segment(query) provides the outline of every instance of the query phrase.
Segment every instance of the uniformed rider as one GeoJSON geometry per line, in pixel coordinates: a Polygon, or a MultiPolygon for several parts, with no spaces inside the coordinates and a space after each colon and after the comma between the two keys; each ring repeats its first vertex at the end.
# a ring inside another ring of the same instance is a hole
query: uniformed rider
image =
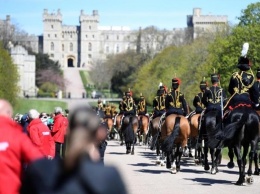
{"type": "Polygon", "coordinates": [[[165,112],[165,92],[164,88],[160,88],[157,92],[157,96],[154,98],[153,103],[153,109],[154,107],[153,115],[153,119],[157,117],[162,116],[165,112]]]}
{"type": "Polygon", "coordinates": [[[199,114],[204,110],[205,106],[202,102],[202,98],[203,98],[205,91],[207,87],[207,82],[204,80],[200,82],[200,89],[201,91],[194,97],[193,104],[195,108],[195,113],[198,114],[199,114]]]}
{"type": "Polygon", "coordinates": [[[147,107],[145,98],[142,94],[141,92],[140,97],[140,99],[137,106],[137,111],[138,115],[147,115],[147,107]]]}
{"type": "Polygon", "coordinates": [[[173,78],[172,81],[172,88],[171,92],[168,93],[165,100],[166,112],[166,116],[170,115],[171,114],[175,114],[182,115],[186,116],[188,112],[187,111],[187,104],[183,94],[179,91],[180,79],[178,78],[173,78]]]}
{"type": "Polygon", "coordinates": [[[242,51],[241,56],[238,61],[237,67],[240,71],[235,72],[231,77],[229,85],[228,90],[231,96],[228,103],[227,108],[229,110],[231,110],[238,106],[245,106],[258,107],[259,105],[259,92],[256,84],[255,83],[254,85],[255,81],[254,75],[251,69],[251,65],[249,60],[246,55],[249,48],[249,44],[245,43],[243,46],[243,50],[242,51]]]}
{"type": "Polygon", "coordinates": [[[123,106],[124,116],[132,115],[132,116],[136,115],[136,112],[135,103],[131,95],[131,92],[129,91],[125,93],[126,99],[127,100],[123,101],[123,106]]]}

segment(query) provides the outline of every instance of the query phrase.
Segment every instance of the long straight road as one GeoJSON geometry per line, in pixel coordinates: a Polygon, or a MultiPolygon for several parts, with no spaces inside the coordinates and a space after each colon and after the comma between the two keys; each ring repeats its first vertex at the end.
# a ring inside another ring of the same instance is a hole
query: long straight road
{"type": "Polygon", "coordinates": [[[135,155],[125,155],[125,146],[120,146],[118,141],[113,140],[108,142],[105,158],[106,165],[112,165],[117,167],[120,171],[128,190],[129,194],[170,194],[174,193],[181,194],[192,194],[196,193],[205,194],[244,193],[260,193],[260,176],[254,176],[254,182],[252,185],[238,186],[234,185],[238,178],[238,168],[228,169],[226,166],[227,161],[221,162],[223,163],[219,168],[220,172],[216,175],[211,175],[209,172],[205,172],[202,166],[195,166],[193,160],[186,158],[183,159],[181,165],[181,171],[176,174],[170,174],[166,167],[156,166],[155,161],[156,157],[154,152],[149,150],[146,146],[136,146],[135,155]]]}

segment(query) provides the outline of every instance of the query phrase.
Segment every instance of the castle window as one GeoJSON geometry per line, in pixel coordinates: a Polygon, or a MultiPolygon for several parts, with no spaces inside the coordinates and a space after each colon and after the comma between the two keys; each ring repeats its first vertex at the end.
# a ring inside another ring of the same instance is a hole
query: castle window
{"type": "Polygon", "coordinates": [[[89,30],[91,30],[91,26],[89,26],[89,30]]]}
{"type": "Polygon", "coordinates": [[[51,51],[54,51],[54,44],[55,43],[51,42],[51,51]]]}
{"type": "Polygon", "coordinates": [[[88,38],[88,35],[86,35],[86,38],[88,38]]]}
{"type": "Polygon", "coordinates": [[[49,55],[53,58],[54,58],[54,54],[49,55]]]}
{"type": "Polygon", "coordinates": [[[92,35],[93,38],[95,38],[95,35],[92,35]]]}
{"type": "Polygon", "coordinates": [[[50,34],[48,34],[49,39],[50,38],[50,34]]]}
{"type": "Polygon", "coordinates": [[[109,53],[109,46],[106,46],[106,53],[109,53]]]}
{"type": "Polygon", "coordinates": [[[119,45],[117,45],[116,48],[116,52],[119,53],[119,45]]]}
{"type": "Polygon", "coordinates": [[[108,34],[106,37],[107,41],[109,38],[108,34]]]}
{"type": "Polygon", "coordinates": [[[57,34],[55,34],[55,38],[57,38],[57,34]]]}
{"type": "Polygon", "coordinates": [[[90,43],[88,43],[88,51],[92,51],[92,44],[90,43]]]}
{"type": "Polygon", "coordinates": [[[70,51],[73,51],[73,43],[70,43],[70,51]]]}
{"type": "Polygon", "coordinates": [[[62,44],[62,51],[64,51],[64,44],[62,44]]]}
{"type": "Polygon", "coordinates": [[[117,35],[117,40],[119,40],[119,35],[117,35]]]}
{"type": "Polygon", "coordinates": [[[90,54],[88,54],[88,58],[92,58],[92,55],[90,54]]]}
{"type": "Polygon", "coordinates": [[[52,30],[54,27],[52,24],[51,26],[52,30]]]}

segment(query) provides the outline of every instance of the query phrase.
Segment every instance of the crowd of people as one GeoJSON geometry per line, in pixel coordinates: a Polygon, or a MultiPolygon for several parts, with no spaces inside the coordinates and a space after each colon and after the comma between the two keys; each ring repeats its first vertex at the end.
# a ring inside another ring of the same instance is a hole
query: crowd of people
{"type": "Polygon", "coordinates": [[[0,193],[6,194],[9,193],[36,194],[81,193],[126,193],[126,189],[118,171],[113,167],[107,167],[101,162],[100,145],[105,139],[107,134],[107,130],[102,124],[96,112],[89,106],[83,106],[76,108],[68,115],[68,109],[64,114],[61,107],[54,108],[53,114],[40,113],[35,109],[29,110],[27,114],[21,115],[16,115],[13,119],[13,108],[7,100],[0,99],[0,129],[1,133],[0,140],[0,180],[1,184],[0,189],[0,193]]]}

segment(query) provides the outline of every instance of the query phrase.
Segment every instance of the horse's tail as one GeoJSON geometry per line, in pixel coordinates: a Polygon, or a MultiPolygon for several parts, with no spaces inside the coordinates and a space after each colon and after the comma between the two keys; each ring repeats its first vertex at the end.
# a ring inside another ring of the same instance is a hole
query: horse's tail
{"type": "Polygon", "coordinates": [[[140,116],[139,125],[139,129],[141,129],[143,124],[143,116],[140,116]]]}
{"type": "Polygon", "coordinates": [[[166,138],[163,143],[161,148],[163,152],[171,152],[173,148],[174,144],[174,142],[176,138],[179,134],[180,128],[180,119],[181,119],[180,117],[176,117],[175,122],[175,124],[172,132],[171,135],[166,138]]]}
{"type": "Polygon", "coordinates": [[[248,116],[248,113],[243,113],[243,114],[240,119],[240,120],[237,121],[230,124],[226,126],[224,130],[223,137],[224,140],[228,140],[233,139],[233,138],[237,132],[241,132],[240,131],[247,120],[248,116]]]}
{"type": "Polygon", "coordinates": [[[132,121],[133,117],[132,116],[129,118],[129,122],[124,131],[125,137],[125,142],[127,143],[131,143],[135,140],[135,136],[133,128],[132,121]]]}
{"type": "Polygon", "coordinates": [[[244,113],[241,118],[237,121],[229,124],[223,129],[225,130],[219,130],[213,134],[209,134],[209,139],[208,146],[211,148],[216,148],[219,143],[219,141],[223,141],[225,146],[225,141],[230,140],[232,140],[236,134],[242,130],[243,126],[245,123],[248,117],[248,113],[244,113]]]}

